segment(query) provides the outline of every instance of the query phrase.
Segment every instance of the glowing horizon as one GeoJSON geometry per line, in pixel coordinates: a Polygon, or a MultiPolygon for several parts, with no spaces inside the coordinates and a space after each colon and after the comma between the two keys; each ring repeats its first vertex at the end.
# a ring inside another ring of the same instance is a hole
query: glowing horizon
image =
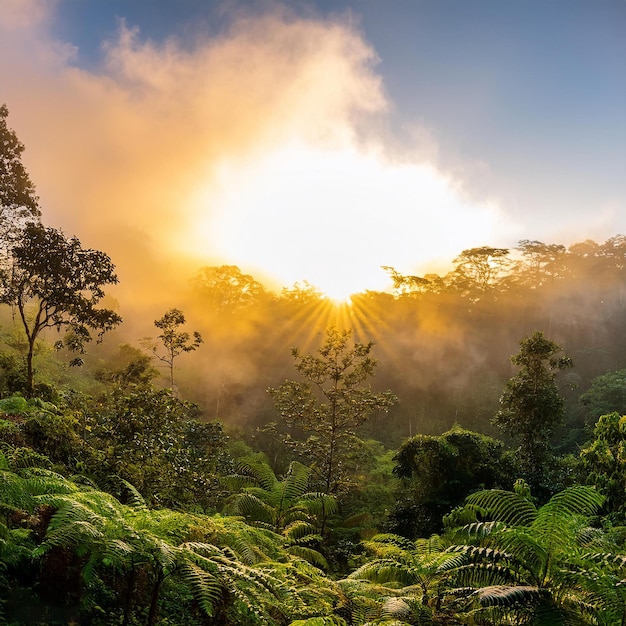
{"type": "Polygon", "coordinates": [[[207,248],[230,264],[256,268],[275,282],[286,286],[305,281],[316,287],[333,300],[344,302],[352,295],[369,290],[384,291],[390,287],[390,279],[382,267],[388,264],[406,271],[420,263],[427,264],[458,254],[468,242],[486,241],[495,231],[499,216],[495,207],[475,205],[461,198],[451,182],[430,166],[413,161],[395,162],[382,154],[382,148],[363,150],[349,144],[339,147],[318,146],[300,141],[286,143],[248,161],[242,160],[222,164],[211,183],[200,189],[192,201],[191,238],[185,238],[185,247],[200,256],[207,248]]]}
{"type": "MultiPolygon", "coordinates": [[[[435,53],[451,53],[444,38],[428,38],[437,50],[402,49],[393,66],[376,19],[363,28],[353,14],[302,11],[280,3],[207,15],[217,21],[198,24],[193,37],[185,37],[185,10],[181,5],[179,29],[150,33],[149,12],[123,15],[79,44],[74,38],[86,34],[73,4],[13,0],[0,6],[0,74],[11,126],[26,147],[24,161],[40,196],[44,221],[109,254],[118,268],[122,298],[149,303],[183,290],[191,273],[203,265],[232,264],[279,287],[307,281],[338,302],[365,290],[386,290],[390,279],[380,266],[392,266],[405,275],[437,272],[465,249],[483,245],[509,247],[522,238],[567,241],[613,236],[623,222],[623,196],[604,186],[608,160],[590,156],[588,164],[602,164],[594,187],[581,168],[588,149],[569,149],[582,125],[572,125],[564,141],[552,139],[554,110],[539,125],[535,112],[526,119],[516,96],[520,93],[542,94],[545,90],[482,80],[489,72],[456,72],[435,53]],[[523,142],[544,139],[564,152],[547,153],[523,142]],[[574,169],[563,168],[564,153],[575,155],[574,169]],[[398,85],[405,85],[412,99],[399,98],[398,85]],[[85,57],[80,44],[98,51],[85,57]],[[67,18],[80,28],[65,30],[67,18]]],[[[508,62],[501,69],[476,33],[474,55],[455,57],[460,68],[493,67],[503,80],[533,80],[539,72],[512,72],[508,62]]],[[[414,18],[430,9],[416,5],[410,12],[414,18]]],[[[439,25],[446,28],[457,18],[450,13],[439,25]]],[[[410,44],[427,43],[422,37],[411,37],[410,44]]],[[[597,63],[607,63],[614,55],[598,57],[597,63]]],[[[364,17],[377,8],[363,5],[364,17]]],[[[527,62],[522,47],[516,61],[527,62]]],[[[573,108],[569,98],[559,112],[573,108]]],[[[625,144],[611,131],[620,150],[625,144]]]]}

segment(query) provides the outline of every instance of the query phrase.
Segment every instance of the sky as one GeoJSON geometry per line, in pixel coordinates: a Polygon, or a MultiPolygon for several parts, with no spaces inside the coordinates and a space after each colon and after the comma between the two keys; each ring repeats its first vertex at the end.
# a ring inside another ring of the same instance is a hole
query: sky
{"type": "Polygon", "coordinates": [[[390,279],[380,266],[392,266],[405,275],[444,270],[462,250],[479,246],[514,247],[521,238],[565,244],[626,234],[626,2],[619,0],[301,0],[295,2],[182,0],[0,0],[0,100],[9,106],[8,122],[26,147],[23,159],[38,190],[45,222],[112,256],[128,298],[164,297],[205,265],[234,264],[276,289],[306,280],[337,299],[367,289],[385,289],[390,279]]]}

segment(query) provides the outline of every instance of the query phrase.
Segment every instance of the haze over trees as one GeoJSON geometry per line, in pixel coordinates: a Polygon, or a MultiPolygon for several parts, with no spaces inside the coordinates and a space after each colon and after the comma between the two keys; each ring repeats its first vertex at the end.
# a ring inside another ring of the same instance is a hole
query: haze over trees
{"type": "Polygon", "coordinates": [[[9,128],[7,123],[8,109],[4,104],[0,106],[0,144],[1,148],[0,161],[0,247],[4,252],[16,230],[27,221],[37,221],[41,215],[38,198],[35,194],[35,187],[22,163],[21,158],[24,148],[14,131],[9,128]]]}
{"type": "Polygon", "coordinates": [[[0,622],[23,624],[298,626],[561,624],[626,624],[626,501],[624,497],[626,434],[626,315],[626,237],[566,246],[523,240],[515,250],[487,246],[460,251],[447,275],[408,276],[388,266],[395,291],[354,294],[349,305],[337,306],[306,282],[275,294],[235,266],[203,267],[192,280],[189,291],[157,321],[172,390],[161,386],[152,353],[132,343],[116,310],[98,307],[117,278],[111,258],[40,222],[33,187],[19,161],[22,146],[6,127],[6,107],[0,108],[0,135],[4,134],[0,196],[8,223],[0,277],[0,622]],[[70,367],[64,349],[80,353],[80,367],[70,367]],[[184,309],[200,330],[186,333],[184,309]],[[104,340],[82,353],[93,332],[104,340]]]}
{"type": "Polygon", "coordinates": [[[160,361],[164,362],[168,366],[169,372],[169,379],[172,390],[175,390],[174,375],[174,364],[176,357],[183,353],[195,351],[202,342],[202,338],[199,332],[193,331],[193,340],[187,331],[178,330],[180,326],[184,325],[186,321],[183,312],[176,308],[168,310],[161,318],[155,320],[154,325],[162,331],[158,337],[161,341],[165,350],[165,355],[159,354],[157,348],[153,346],[152,351],[160,361]]]}
{"type": "MultiPolygon", "coordinates": [[[[374,343],[349,345],[351,332],[338,330],[332,327],[326,330],[326,338],[316,354],[301,354],[297,347],[292,350],[296,370],[304,378],[303,382],[288,380],[278,387],[268,389],[280,416],[289,427],[302,429],[308,438],[296,448],[312,466],[318,475],[322,492],[332,494],[346,488],[342,466],[355,437],[353,429],[362,425],[377,411],[386,412],[398,399],[389,391],[376,394],[364,383],[373,375],[376,362],[370,355],[374,343]]],[[[293,437],[286,435],[287,443],[293,444],[293,437]]]]}
{"type": "MultiPolygon", "coordinates": [[[[91,333],[95,332],[99,338],[121,322],[121,317],[112,310],[97,307],[104,294],[103,286],[117,282],[114,266],[108,256],[104,252],[83,249],[78,238],[67,239],[62,232],[36,223],[28,223],[10,251],[10,258],[5,267],[0,269],[0,302],[17,309],[27,342],[26,357],[26,377],[25,392],[28,397],[32,396],[34,388],[33,360],[36,341],[45,329],[66,330],[65,334],[58,345],[83,354],[85,344],[92,339],[91,333]]],[[[76,359],[71,364],[80,364],[76,359]]]]}

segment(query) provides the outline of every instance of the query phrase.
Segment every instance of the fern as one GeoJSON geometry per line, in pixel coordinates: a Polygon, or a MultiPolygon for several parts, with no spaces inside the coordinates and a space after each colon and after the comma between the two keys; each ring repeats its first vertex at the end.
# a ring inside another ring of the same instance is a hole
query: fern
{"type": "Polygon", "coordinates": [[[480,507],[495,521],[500,521],[508,525],[521,526],[526,526],[531,524],[537,516],[537,509],[528,499],[517,493],[493,489],[495,490],[484,490],[472,494],[465,500],[468,504],[480,507]]]}
{"type": "Polygon", "coordinates": [[[479,601],[482,606],[505,606],[509,607],[519,605],[524,605],[537,603],[548,596],[546,590],[537,587],[519,586],[491,586],[479,589],[475,593],[479,601]]]}
{"type": "Polygon", "coordinates": [[[191,589],[195,600],[208,617],[212,617],[215,604],[221,600],[223,589],[218,580],[211,574],[192,562],[185,562],[181,567],[181,574],[183,578],[189,585],[191,589]]]}
{"type": "Polygon", "coordinates": [[[329,570],[329,565],[326,559],[319,551],[300,545],[292,545],[287,548],[288,553],[304,560],[324,570],[329,570]]]}

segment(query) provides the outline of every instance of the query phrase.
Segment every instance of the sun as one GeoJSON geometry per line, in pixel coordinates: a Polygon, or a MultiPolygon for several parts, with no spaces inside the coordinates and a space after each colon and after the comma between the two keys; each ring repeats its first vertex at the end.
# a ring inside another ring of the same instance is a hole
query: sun
{"type": "Polygon", "coordinates": [[[493,207],[467,205],[450,182],[430,166],[411,162],[393,162],[381,155],[380,150],[358,148],[350,145],[342,147],[321,147],[299,142],[292,142],[251,156],[223,162],[211,181],[200,188],[192,200],[195,219],[190,236],[185,239],[185,247],[199,254],[210,252],[211,257],[272,278],[280,287],[307,281],[336,303],[347,303],[351,296],[368,290],[385,291],[391,287],[389,276],[381,267],[390,265],[406,272],[412,271],[418,264],[459,254],[465,239],[471,245],[488,240],[497,220],[493,207]]]}

